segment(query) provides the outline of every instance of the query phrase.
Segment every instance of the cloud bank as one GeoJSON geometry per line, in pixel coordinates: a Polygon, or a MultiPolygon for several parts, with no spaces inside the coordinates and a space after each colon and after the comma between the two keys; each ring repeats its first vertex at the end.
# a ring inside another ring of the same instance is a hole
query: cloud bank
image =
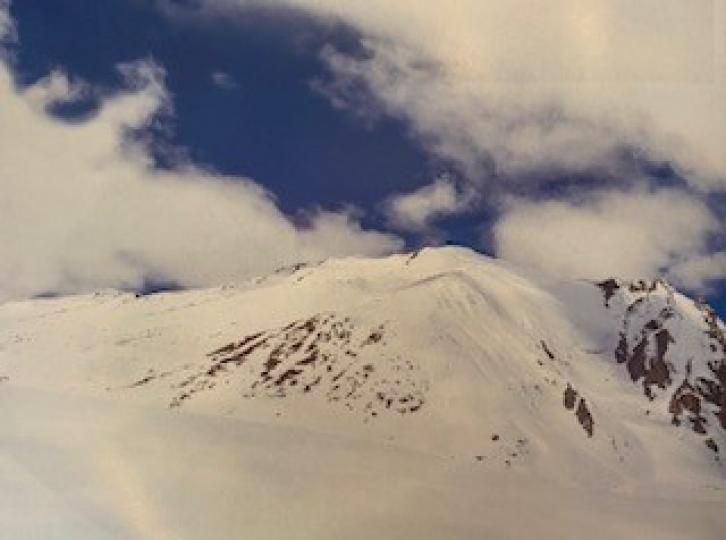
{"type": "Polygon", "coordinates": [[[655,192],[595,193],[587,203],[579,204],[559,201],[539,202],[512,200],[503,218],[493,227],[497,251],[506,259],[538,267],[553,275],[572,275],[585,278],[606,278],[614,275],[631,279],[665,274],[669,279],[686,286],[699,288],[707,280],[726,275],[726,259],[723,254],[703,256],[707,235],[718,232],[721,225],[703,204],[683,196],[679,191],[664,189],[655,192]]]}
{"type": "MultiPolygon", "coordinates": [[[[553,273],[593,278],[602,274],[665,275],[695,290],[726,276],[725,253],[712,249],[726,238],[723,216],[703,202],[726,188],[726,0],[585,0],[575,3],[564,0],[461,1],[447,8],[432,0],[344,2],[337,0],[270,0],[263,6],[288,7],[352,26],[363,35],[363,53],[344,53],[330,46],[320,52],[331,77],[314,85],[337,108],[350,110],[370,122],[385,114],[406,120],[414,137],[429,151],[455,164],[465,187],[440,179],[411,193],[394,195],[381,205],[392,228],[431,236],[437,218],[469,210],[479,203],[500,216],[492,231],[498,255],[553,273]],[[678,188],[665,186],[638,165],[643,162],[670,165],[683,182],[678,188]],[[545,184],[554,177],[577,188],[552,195],[545,184]],[[596,180],[590,187],[577,184],[581,175],[596,180]],[[600,242],[588,242],[584,230],[600,242]]],[[[348,254],[380,254],[402,247],[396,236],[361,229],[354,212],[313,212],[306,228],[297,227],[275,207],[274,196],[250,179],[225,177],[181,161],[173,171],[155,170],[150,156],[154,140],[128,136],[163,120],[174,108],[160,67],[149,61],[121,66],[129,88],[104,100],[95,117],[69,125],[46,113],[55,103],[74,100],[93,90],[57,71],[25,90],[15,87],[10,60],[0,62],[0,182],[0,298],[110,286],[135,288],[152,279],[194,286],[235,279],[298,260],[348,254]]],[[[263,4],[255,0],[202,0],[200,10],[217,15],[263,4]]],[[[8,43],[18,40],[4,0],[0,0],[0,39],[8,43]]],[[[189,7],[160,1],[167,13],[189,7]]]]}
{"type": "MultiPolygon", "coordinates": [[[[433,153],[453,162],[482,200],[502,216],[496,230],[498,254],[531,266],[562,273],[664,273],[680,277],[682,284],[699,287],[707,281],[726,277],[720,262],[725,254],[709,253],[709,237],[726,235],[723,215],[714,215],[703,203],[710,194],[726,191],[726,0],[585,0],[574,2],[567,0],[462,0],[448,6],[433,0],[342,2],[338,0],[276,0],[272,5],[287,6],[354,27],[363,35],[363,54],[342,52],[328,46],[321,53],[332,77],[314,85],[338,109],[346,108],[368,122],[386,114],[407,120],[415,137],[433,153]],[[608,220],[617,220],[617,235],[604,244],[587,247],[577,227],[584,224],[595,232],[604,231],[608,220]],[[651,165],[668,165],[682,181],[681,191],[660,191],[662,180],[646,170],[651,165]],[[546,184],[554,178],[572,187],[553,201],[546,184]],[[565,242],[577,250],[558,249],[559,262],[548,260],[542,253],[565,242]],[[578,182],[583,176],[595,181],[591,187],[578,182]],[[653,220],[656,213],[664,223],[659,231],[653,220]],[[513,193],[523,200],[511,204],[513,193]],[[686,264],[685,259],[702,261],[686,264]]],[[[387,207],[406,229],[427,228],[430,219],[418,214],[431,201],[452,209],[451,197],[435,185],[387,207]]],[[[203,8],[215,13],[261,4],[254,0],[205,0],[203,8]]]]}
{"type": "MultiPolygon", "coordinates": [[[[575,3],[568,0],[514,0],[507,2],[463,0],[447,8],[432,0],[341,2],[337,0],[276,0],[272,5],[288,5],[348,23],[363,32],[368,55],[361,57],[326,51],[330,66],[340,78],[356,78],[368,86],[388,111],[409,118],[415,127],[441,153],[459,158],[464,164],[477,170],[478,161],[492,159],[498,168],[515,173],[547,162],[570,169],[596,162],[613,163],[613,151],[631,142],[653,157],[671,159],[702,187],[725,186],[726,160],[721,141],[726,140],[726,2],[722,0],[643,0],[635,3],[624,0],[585,0],[575,3]]],[[[206,5],[220,9],[260,3],[248,0],[206,0],[206,5]]]]}
{"type": "MultiPolygon", "coordinates": [[[[55,103],[77,99],[88,87],[71,81],[63,72],[55,72],[24,90],[15,86],[10,60],[0,62],[0,212],[0,300],[52,292],[67,293],[105,287],[140,288],[148,281],[174,282],[182,286],[210,285],[263,273],[292,262],[352,254],[376,255],[400,249],[401,243],[395,236],[362,229],[352,211],[328,212],[321,210],[308,213],[306,227],[295,226],[275,205],[274,196],[249,179],[222,176],[184,162],[165,172],[154,168],[151,153],[153,138],[131,136],[172,113],[172,102],[164,84],[164,69],[148,60],[119,66],[128,88],[104,100],[96,114],[89,119],[71,123],[57,119],[47,112],[55,103]]],[[[0,32],[10,39],[14,26],[0,3],[0,32]]]]}

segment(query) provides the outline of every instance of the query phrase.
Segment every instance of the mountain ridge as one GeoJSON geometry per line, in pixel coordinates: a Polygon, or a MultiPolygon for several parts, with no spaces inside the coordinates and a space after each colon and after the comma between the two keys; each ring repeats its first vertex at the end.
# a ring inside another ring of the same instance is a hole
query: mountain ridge
{"type": "Polygon", "coordinates": [[[96,294],[8,303],[0,306],[0,356],[1,394],[9,388],[100,399],[122,410],[131,405],[178,422],[199,415],[265,425],[275,430],[301,429],[428,456],[441,466],[472,467],[476,474],[536,479],[559,490],[588,489],[618,493],[691,492],[726,502],[724,399],[726,352],[723,324],[708,307],[688,299],[663,281],[539,282],[510,266],[465,249],[442,248],[378,259],[348,258],[294,266],[235,285],[146,296],[108,291],[96,294]]]}

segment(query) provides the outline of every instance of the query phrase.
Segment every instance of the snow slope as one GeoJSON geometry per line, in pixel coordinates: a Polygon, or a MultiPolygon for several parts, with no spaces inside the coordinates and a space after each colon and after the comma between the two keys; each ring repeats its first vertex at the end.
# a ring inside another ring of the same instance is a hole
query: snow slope
{"type": "Polygon", "coordinates": [[[460,248],[440,248],[380,259],[342,259],[292,267],[248,282],[212,289],[141,296],[113,291],[73,297],[12,302],[0,306],[0,403],[5,425],[0,434],[0,536],[12,538],[442,538],[576,538],[721,538],[726,528],[726,470],[722,458],[726,443],[726,345],[723,325],[708,308],[677,293],[665,282],[544,283],[503,263],[460,248]]]}

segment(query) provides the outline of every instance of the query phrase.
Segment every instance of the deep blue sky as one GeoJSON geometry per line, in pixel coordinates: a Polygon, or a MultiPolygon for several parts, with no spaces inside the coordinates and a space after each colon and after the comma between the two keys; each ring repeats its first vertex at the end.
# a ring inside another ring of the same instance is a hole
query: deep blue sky
{"type": "Polygon", "coordinates": [[[249,176],[278,194],[280,206],[288,213],[315,203],[331,208],[347,200],[367,208],[395,190],[405,191],[428,182],[440,167],[406,136],[406,127],[394,119],[384,119],[371,127],[333,109],[325,97],[310,89],[310,81],[327,75],[318,55],[321,45],[327,42],[348,50],[355,50],[358,38],[346,28],[325,26],[298,15],[265,14],[255,11],[231,21],[172,23],[146,2],[123,0],[25,0],[12,6],[22,40],[18,67],[24,82],[32,82],[57,66],[92,83],[113,89],[121,83],[115,64],[147,57],[153,58],[166,69],[175,109],[174,131],[170,141],[185,148],[194,162],[210,165],[224,173],[249,176]],[[226,72],[235,82],[236,88],[220,88],[212,82],[212,72],[226,72]]]}
{"type": "MultiPolygon", "coordinates": [[[[406,125],[395,118],[382,118],[371,125],[332,107],[327,99],[311,88],[310,81],[328,76],[319,55],[320,46],[328,42],[345,51],[360,54],[357,35],[349,28],[324,24],[298,14],[251,11],[231,20],[206,21],[195,17],[172,23],[154,8],[154,2],[138,0],[16,0],[11,7],[22,41],[17,53],[17,67],[22,83],[31,83],[57,67],[111,92],[122,84],[115,64],[151,57],[165,68],[175,110],[172,132],[165,135],[171,145],[183,148],[194,162],[212,167],[223,173],[249,176],[276,194],[280,208],[293,218],[308,208],[320,205],[331,210],[350,202],[366,210],[365,225],[384,226],[378,204],[393,192],[404,192],[429,183],[435,175],[452,167],[434,158],[410,136],[406,125]],[[235,84],[227,89],[213,83],[212,72],[227,73],[235,84]]],[[[495,217],[485,207],[468,215],[444,220],[440,223],[448,241],[481,248],[482,225],[495,217]]],[[[665,182],[675,181],[668,164],[643,164],[651,175],[665,182]]],[[[596,184],[602,179],[596,177],[546,183],[548,190],[568,189],[571,185],[596,184]]],[[[708,298],[722,315],[726,314],[726,287],[708,298]]],[[[57,111],[65,116],[83,115],[93,108],[92,102],[57,111]]],[[[413,247],[418,239],[406,238],[413,247]]],[[[164,166],[164,155],[159,156],[159,165],[164,166]]]]}

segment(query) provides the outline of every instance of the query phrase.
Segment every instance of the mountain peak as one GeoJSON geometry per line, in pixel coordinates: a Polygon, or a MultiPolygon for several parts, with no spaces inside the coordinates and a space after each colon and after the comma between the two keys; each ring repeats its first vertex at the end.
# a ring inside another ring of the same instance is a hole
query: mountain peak
{"type": "MultiPolygon", "coordinates": [[[[0,306],[0,395],[9,401],[5,410],[19,410],[43,396],[73,396],[120,416],[103,416],[105,425],[122,424],[138,407],[160,422],[189,422],[200,415],[288,432],[324,434],[332,440],[355,440],[371,447],[394,447],[409,455],[469,468],[470,474],[512,474],[546,483],[548,490],[605,489],[643,494],[679,489],[700,490],[707,485],[726,486],[726,470],[721,458],[726,448],[726,342],[723,324],[709,307],[683,296],[663,280],[567,282],[544,286],[505,264],[469,250],[448,246],[377,259],[350,258],[295,265],[239,285],[138,297],[132,294],[102,294],[9,303],[0,306]]],[[[33,418],[55,418],[53,405],[35,411],[33,418]]]]}

